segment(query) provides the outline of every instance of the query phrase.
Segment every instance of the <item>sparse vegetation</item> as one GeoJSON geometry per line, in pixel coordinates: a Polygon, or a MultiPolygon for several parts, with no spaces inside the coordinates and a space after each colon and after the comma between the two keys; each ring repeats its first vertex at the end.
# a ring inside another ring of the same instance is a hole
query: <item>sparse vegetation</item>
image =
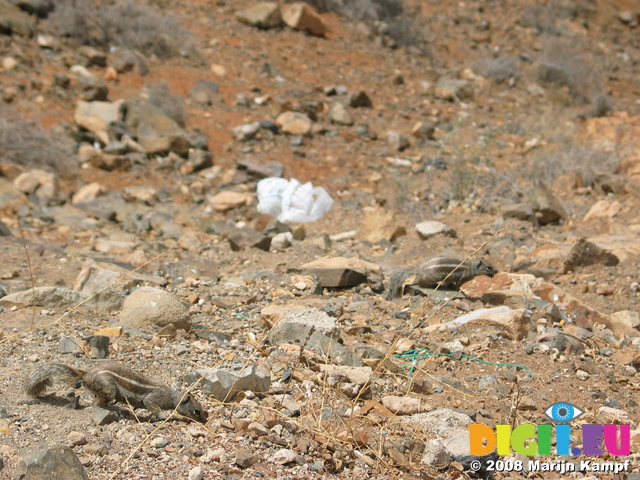
{"type": "Polygon", "coordinates": [[[577,173],[585,186],[592,187],[598,184],[603,175],[611,176],[617,172],[621,159],[617,153],[600,150],[590,145],[580,144],[571,142],[561,144],[552,149],[541,150],[534,158],[531,177],[545,181],[549,185],[559,176],[569,173],[577,173]]]}
{"type": "Polygon", "coordinates": [[[405,47],[418,45],[421,36],[418,27],[406,9],[403,0],[308,0],[306,2],[322,12],[330,11],[356,21],[362,22],[381,34],[385,35],[394,41],[388,45],[405,47]]]}
{"type": "Polygon", "coordinates": [[[58,0],[49,20],[49,25],[53,33],[75,39],[80,44],[106,48],[113,46],[120,46],[136,50],[148,55],[154,55],[164,58],[185,54],[194,49],[190,32],[181,26],[174,17],[165,15],[152,8],[131,0],[98,6],[89,0],[58,0]]]}
{"type": "Polygon", "coordinates": [[[516,80],[520,78],[523,73],[518,69],[516,61],[513,57],[503,56],[501,57],[490,57],[479,60],[472,65],[472,69],[477,73],[497,83],[501,83],[512,79],[516,80]]]}
{"type": "Polygon", "coordinates": [[[572,97],[583,103],[588,103],[591,91],[600,83],[592,64],[582,56],[578,46],[555,40],[548,44],[537,63],[536,77],[539,81],[567,88],[572,97]]]}
{"type": "Polygon", "coordinates": [[[59,172],[71,171],[77,166],[72,162],[73,145],[72,140],[64,135],[52,134],[37,124],[26,120],[14,112],[5,111],[0,114],[0,162],[14,163],[31,168],[37,168],[50,167],[59,172]]]}

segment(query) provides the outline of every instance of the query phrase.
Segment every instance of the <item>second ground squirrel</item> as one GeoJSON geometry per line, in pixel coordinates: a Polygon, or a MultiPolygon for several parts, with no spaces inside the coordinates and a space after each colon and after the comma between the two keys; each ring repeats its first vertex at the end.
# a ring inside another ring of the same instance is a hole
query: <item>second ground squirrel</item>
{"type": "Polygon", "coordinates": [[[434,288],[440,284],[441,288],[448,288],[457,289],[464,283],[480,275],[494,276],[497,271],[489,262],[483,259],[466,261],[461,263],[458,259],[446,257],[435,257],[417,267],[414,271],[403,269],[392,273],[389,285],[389,298],[396,298],[402,296],[405,285],[416,285],[427,288],[434,288]]]}

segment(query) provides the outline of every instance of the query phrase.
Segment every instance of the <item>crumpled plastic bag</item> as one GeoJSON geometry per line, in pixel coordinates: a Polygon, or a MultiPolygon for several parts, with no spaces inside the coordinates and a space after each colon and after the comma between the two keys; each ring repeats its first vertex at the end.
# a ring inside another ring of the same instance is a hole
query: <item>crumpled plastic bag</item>
{"type": "Polygon", "coordinates": [[[331,207],[334,202],[323,187],[315,187],[309,182],[302,184],[296,179],[287,179],[271,177],[259,181],[257,185],[257,194],[259,202],[257,208],[259,212],[271,215],[281,222],[304,223],[310,222],[320,219],[331,207]]]}

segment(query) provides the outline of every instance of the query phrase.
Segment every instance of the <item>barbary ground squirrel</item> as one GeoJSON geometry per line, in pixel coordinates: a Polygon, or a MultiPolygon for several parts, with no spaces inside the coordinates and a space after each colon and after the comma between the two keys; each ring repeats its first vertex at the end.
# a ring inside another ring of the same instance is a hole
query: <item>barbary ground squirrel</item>
{"type": "Polygon", "coordinates": [[[405,269],[393,272],[390,278],[389,289],[389,298],[396,298],[402,296],[405,285],[416,285],[427,288],[433,288],[440,284],[441,288],[446,288],[458,289],[461,285],[479,275],[493,276],[498,272],[490,263],[483,259],[466,261],[461,264],[460,260],[448,257],[435,257],[422,264],[413,271],[405,269]]]}
{"type": "Polygon", "coordinates": [[[145,376],[120,363],[109,361],[100,361],[86,371],[63,364],[55,363],[46,364],[34,370],[25,380],[24,389],[27,394],[34,397],[41,397],[48,386],[52,384],[53,378],[58,377],[70,379],[74,378],[79,379],[82,383],[92,394],[98,406],[105,407],[114,401],[130,405],[135,408],[145,408],[153,415],[157,415],[164,410],[175,410],[181,415],[206,424],[207,413],[198,401],[189,394],[184,395],[159,381],[145,376]]]}

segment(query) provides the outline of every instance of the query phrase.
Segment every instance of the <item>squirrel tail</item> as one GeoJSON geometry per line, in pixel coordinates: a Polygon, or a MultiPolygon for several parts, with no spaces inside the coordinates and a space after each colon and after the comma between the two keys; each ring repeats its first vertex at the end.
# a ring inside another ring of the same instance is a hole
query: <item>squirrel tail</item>
{"type": "Polygon", "coordinates": [[[405,269],[392,272],[389,282],[389,289],[387,298],[392,299],[401,297],[403,292],[403,282],[410,276],[410,272],[405,269]]]}
{"type": "Polygon", "coordinates": [[[69,379],[83,379],[86,372],[63,364],[53,363],[44,365],[32,371],[26,379],[24,385],[24,389],[27,394],[34,397],[38,397],[43,394],[47,387],[51,386],[53,379],[57,377],[69,379]]]}

